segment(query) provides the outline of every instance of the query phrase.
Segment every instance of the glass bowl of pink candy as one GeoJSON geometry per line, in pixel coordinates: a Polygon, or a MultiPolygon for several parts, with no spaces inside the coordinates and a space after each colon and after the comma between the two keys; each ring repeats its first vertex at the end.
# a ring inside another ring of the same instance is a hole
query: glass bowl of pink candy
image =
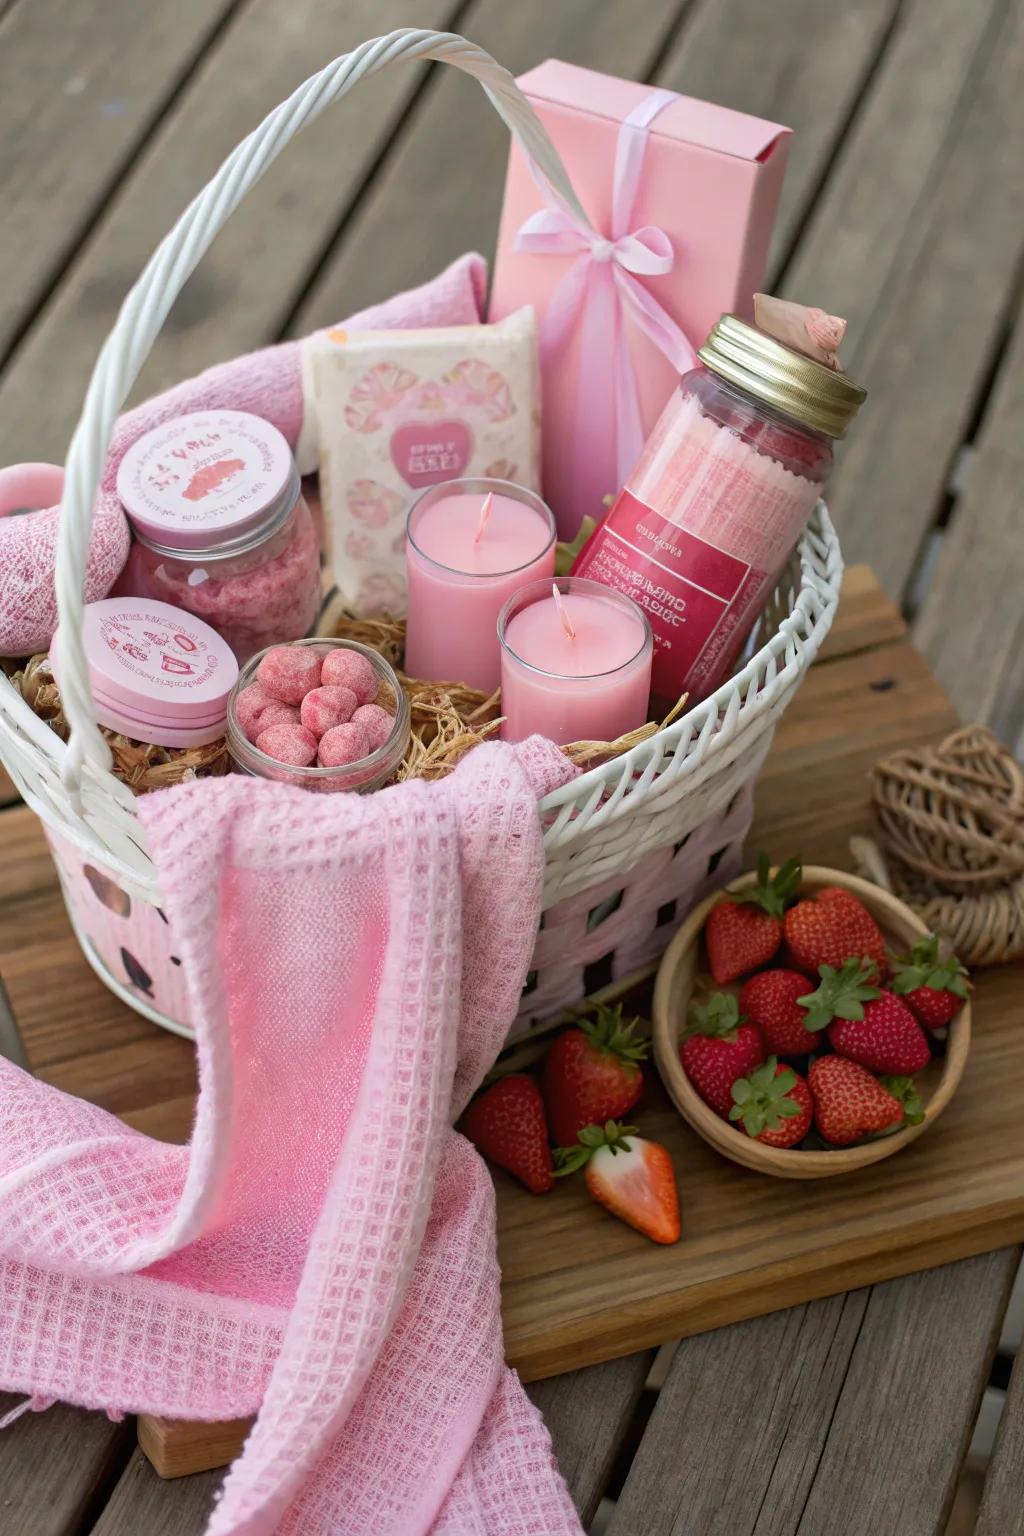
{"type": "Polygon", "coordinates": [[[237,768],[245,773],[321,792],[348,791],[368,792],[382,786],[393,776],[404,756],[410,736],[410,706],[392,667],[377,652],[357,642],[315,638],[264,648],[243,666],[227,703],[227,745],[237,768]]]}

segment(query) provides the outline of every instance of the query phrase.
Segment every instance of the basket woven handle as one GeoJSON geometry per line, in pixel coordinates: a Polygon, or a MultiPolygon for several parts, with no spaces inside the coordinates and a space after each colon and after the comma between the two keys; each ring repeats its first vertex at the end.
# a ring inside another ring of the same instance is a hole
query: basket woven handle
{"type": "Polygon", "coordinates": [[[56,565],[56,593],[61,632],[61,692],[70,736],[62,767],[62,781],[76,808],[81,809],[80,782],[86,761],[102,772],[110,769],[111,753],[97,725],[82,642],[83,589],[93,507],[115,421],[180,290],[233,210],[299,129],[363,79],[396,62],[411,59],[443,60],[478,79],[486,95],[550,184],[557,198],[585,223],[589,223],[547,133],[511,75],[486,52],[457,34],[415,29],[402,29],[364,43],[307,80],[236,147],[156,250],[126,299],[96,362],[68,453],[56,565]]]}

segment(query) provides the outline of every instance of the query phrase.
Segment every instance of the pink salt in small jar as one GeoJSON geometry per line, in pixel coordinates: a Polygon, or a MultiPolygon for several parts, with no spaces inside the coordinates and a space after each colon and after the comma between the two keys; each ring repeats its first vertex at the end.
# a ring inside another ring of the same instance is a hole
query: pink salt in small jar
{"type": "MultiPolygon", "coordinates": [[[[226,736],[228,700],[238,676],[238,666],[231,648],[215,630],[191,614],[162,602],[136,597],[116,597],[89,604],[84,610],[82,635],[98,724],[136,741],[171,748],[205,745],[226,736]]],[[[59,687],[61,683],[60,628],[51,645],[50,664],[59,687]]]]}
{"type": "Polygon", "coordinates": [[[301,490],[301,482],[288,442],[274,426],[253,414],[229,410],[212,410],[177,418],[143,435],[127,452],[118,470],[117,491],[136,538],[117,592],[165,600],[200,617],[226,639],[241,664],[258,649],[307,636],[314,623],[320,603],[319,547],[313,521],[301,490]]]}
{"type": "MultiPolygon", "coordinates": [[[[377,687],[372,699],[366,694],[358,701],[360,708],[372,703],[381,704],[393,719],[389,735],[362,758],[336,766],[297,766],[278,760],[260,749],[245,731],[238,700],[257,682],[257,673],[265,656],[276,647],[270,647],[250,659],[241,669],[228,701],[227,744],[237,769],[252,776],[283,782],[318,792],[355,791],[365,793],[384,786],[395,774],[405,755],[410,736],[410,704],[393,668],[379,653],[355,641],[313,638],[296,642],[287,649],[313,653],[321,665],[330,654],[345,651],[366,659],[377,687]]],[[[302,703],[283,704],[284,712],[299,716],[302,703]]],[[[317,691],[320,683],[319,668],[310,691],[317,691]]]]}

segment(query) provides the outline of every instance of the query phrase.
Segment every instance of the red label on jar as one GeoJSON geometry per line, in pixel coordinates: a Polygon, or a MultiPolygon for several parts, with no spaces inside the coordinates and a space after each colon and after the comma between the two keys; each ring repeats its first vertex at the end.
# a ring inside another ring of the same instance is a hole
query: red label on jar
{"type": "Polygon", "coordinates": [[[764,573],[666,519],[624,488],[606,519],[585,547],[573,567],[573,574],[593,578],[628,595],[646,612],[654,635],[653,692],[675,698],[684,690],[709,692],[717,672],[728,664],[741,638],[739,627],[765,580],[764,573]]]}

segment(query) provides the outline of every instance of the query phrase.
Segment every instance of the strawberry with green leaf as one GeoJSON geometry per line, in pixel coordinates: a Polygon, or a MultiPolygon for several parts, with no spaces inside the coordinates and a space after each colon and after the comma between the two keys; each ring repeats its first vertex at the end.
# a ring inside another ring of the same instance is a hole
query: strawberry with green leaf
{"type": "Polygon", "coordinates": [[[819,1058],[810,1065],[808,1079],[814,1106],[815,1123],[823,1139],[835,1146],[847,1146],[868,1137],[896,1130],[904,1125],[905,1105],[863,1066],[842,1056],[829,1054],[819,1058]]]}
{"type": "Polygon", "coordinates": [[[875,969],[872,957],[848,959],[839,971],[824,963],[820,968],[821,982],[817,990],[798,1001],[807,1011],[807,1029],[817,1032],[827,1028],[829,1043],[836,1052],[875,1072],[912,1076],[927,1066],[931,1055],[928,1041],[916,1017],[901,998],[872,984],[875,969]]]}
{"type": "Polygon", "coordinates": [[[752,1138],[766,1145],[781,1149],[792,1148],[804,1139],[811,1126],[813,1110],[811,1094],[805,1079],[790,1067],[780,1065],[775,1056],[771,1056],[747,1077],[739,1079],[732,1085],[733,1106],[729,1113],[729,1119],[740,1126],[752,1138]]]}
{"type": "Polygon", "coordinates": [[[879,1078],[882,1087],[903,1106],[904,1125],[917,1125],[924,1119],[925,1108],[913,1077],[889,1075],[879,1078]]]}
{"type": "Polygon", "coordinates": [[[582,1128],[575,1146],[555,1150],[555,1177],[561,1177],[585,1167],[585,1183],[592,1198],[612,1214],[659,1244],[673,1244],[679,1240],[681,1229],[678,1196],[670,1153],[661,1145],[638,1136],[636,1128],[612,1121],[582,1128]]]}
{"type": "Polygon", "coordinates": [[[949,1024],[967,997],[969,985],[968,972],[956,956],[950,953],[943,958],[938,935],[932,934],[915,942],[909,954],[894,961],[893,991],[904,999],[921,1023],[933,1031],[949,1024]]]}
{"type": "Polygon", "coordinates": [[[546,1054],[542,1076],[543,1091],[554,1143],[571,1147],[582,1128],[624,1116],[638,1103],[643,1089],[642,1062],[648,1054],[649,1042],[637,1034],[638,1018],[624,1024],[621,1004],[614,1008],[599,1006],[592,1015],[559,1036],[546,1054]]]}
{"type": "Polygon", "coordinates": [[[814,894],[800,900],[786,912],[783,924],[784,936],[793,964],[810,976],[816,975],[822,963],[837,968],[850,958],[868,958],[875,963],[879,978],[887,973],[887,956],[884,936],[870,911],[853,893],[841,887],[823,887],[814,894]]]}
{"type": "Polygon", "coordinates": [[[736,998],[729,994],[715,993],[705,1005],[694,1003],[690,1005],[685,1036],[680,1049],[681,1064],[696,1093],[720,1116],[727,1118],[733,1105],[732,1088],[737,1079],[746,1076],[765,1059],[764,1043],[759,1030],[740,1014],[736,998]]]}
{"type": "Polygon", "coordinates": [[[806,1011],[800,1004],[800,999],[807,995],[808,980],[801,972],[784,968],[775,968],[757,972],[746,980],[739,993],[739,1010],[760,1030],[767,1050],[781,1056],[804,1056],[816,1049],[820,1042],[818,1036],[808,1028],[806,1011]]]}
{"type": "Polygon", "coordinates": [[[800,860],[792,857],[772,875],[767,853],[759,854],[756,885],[737,893],[732,893],[711,909],[705,927],[705,936],[711,972],[717,985],[724,985],[769,962],[779,949],[782,940],[783,920],[787,902],[797,893],[802,873],[800,860]]]}

